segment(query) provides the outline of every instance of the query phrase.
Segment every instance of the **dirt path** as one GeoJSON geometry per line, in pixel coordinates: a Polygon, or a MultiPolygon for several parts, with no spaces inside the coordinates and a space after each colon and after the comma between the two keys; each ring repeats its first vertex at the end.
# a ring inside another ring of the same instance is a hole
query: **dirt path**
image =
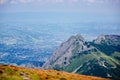
{"type": "Polygon", "coordinates": [[[31,80],[24,72],[20,72],[20,74],[23,78],[23,80],[31,80]]]}

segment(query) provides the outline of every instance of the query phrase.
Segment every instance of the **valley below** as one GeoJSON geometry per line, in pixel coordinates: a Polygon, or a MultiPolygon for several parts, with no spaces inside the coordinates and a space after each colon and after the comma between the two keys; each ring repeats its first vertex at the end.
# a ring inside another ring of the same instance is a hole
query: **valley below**
{"type": "MultiPolygon", "coordinates": [[[[57,78],[58,80],[76,80],[80,80],[77,76],[73,79],[72,79],[71,74],[74,74],[86,75],[84,80],[88,77],[86,76],[93,76],[112,79],[115,80],[119,80],[120,78],[119,73],[120,75],[120,35],[111,35],[113,34],[107,35],[99,35],[98,37],[94,37],[98,35],[90,35],[91,36],[85,35],[88,33],[85,33],[87,29],[87,26],[83,29],[78,26],[85,26],[89,24],[85,24],[83,25],[77,24],[48,24],[34,25],[32,24],[28,26],[28,24],[24,25],[26,27],[22,27],[22,25],[5,24],[1,24],[0,35],[0,65],[9,65],[4,67],[8,68],[10,64],[11,65],[22,67],[27,68],[33,68],[33,71],[37,69],[44,69],[43,72],[47,70],[48,74],[49,70],[53,70],[53,75],[56,69],[62,75],[61,71],[64,71],[65,75],[70,77],[64,77],[67,79],[59,79],[62,77],[58,76],[57,78]],[[29,26],[34,26],[30,28],[29,26]],[[71,75],[66,75],[66,73],[71,75]],[[61,29],[57,29],[55,28],[60,28],[61,29]],[[79,33],[83,34],[83,36],[80,34],[79,33]],[[75,35],[75,33],[79,34],[75,35]],[[77,27],[72,27],[75,26],[77,27]]],[[[4,70],[2,71],[1,72],[1,80],[4,76],[6,80],[7,79],[11,77],[11,75],[2,74],[2,73],[6,72],[4,70]]],[[[29,80],[38,80],[36,79],[32,79],[32,77],[26,77],[27,74],[21,73],[26,78],[29,80]]],[[[94,30],[93,34],[95,33],[99,34],[96,29],[90,30],[92,31],[94,30]]],[[[55,74],[53,79],[50,78],[50,80],[55,80],[57,75],[55,74]]],[[[97,24],[93,26],[95,26],[99,25],[103,26],[103,24],[97,24]]],[[[22,79],[19,74],[18,73],[18,77],[20,77],[20,80],[22,79]]],[[[86,80],[94,80],[94,78],[90,79],[86,80]]],[[[35,75],[37,79],[37,74],[35,75]]],[[[91,23],[89,23],[92,27],[91,23]]],[[[44,80],[43,78],[40,80],[44,80]]],[[[47,75],[46,73],[43,74],[47,75]]]]}

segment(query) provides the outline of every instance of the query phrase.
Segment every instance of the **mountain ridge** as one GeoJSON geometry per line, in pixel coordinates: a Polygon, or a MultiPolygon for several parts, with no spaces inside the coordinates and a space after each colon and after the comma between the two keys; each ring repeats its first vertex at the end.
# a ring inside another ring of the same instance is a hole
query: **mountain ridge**
{"type": "Polygon", "coordinates": [[[85,41],[83,37],[80,35],[78,35],[70,37],[66,42],[65,42],[61,44],[59,48],[54,52],[52,58],[51,56],[50,60],[45,63],[43,67],[45,69],[53,69],[58,70],[65,71],[73,73],[77,73],[87,75],[91,75],[103,77],[108,77],[114,79],[120,79],[120,76],[117,74],[120,74],[120,57],[117,55],[120,55],[120,45],[119,47],[120,41],[120,36],[118,35],[104,35],[100,36],[96,39],[94,41],[90,42],[85,41]],[[101,72],[99,73],[95,72],[97,71],[101,72]],[[64,51],[61,51],[62,50],[64,51]]]}

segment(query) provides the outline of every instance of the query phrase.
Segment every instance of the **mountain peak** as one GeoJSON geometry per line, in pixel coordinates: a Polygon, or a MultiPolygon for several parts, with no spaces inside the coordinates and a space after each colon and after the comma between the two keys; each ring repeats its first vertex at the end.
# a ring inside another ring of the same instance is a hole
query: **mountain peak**
{"type": "Polygon", "coordinates": [[[105,35],[101,35],[97,37],[94,41],[94,43],[98,44],[103,40],[105,40],[105,35]]]}
{"type": "Polygon", "coordinates": [[[78,40],[82,41],[86,40],[79,34],[78,34],[74,36],[72,36],[67,40],[69,41],[75,39],[73,40],[78,40]]]}
{"type": "Polygon", "coordinates": [[[98,38],[94,40],[94,43],[97,44],[103,44],[112,45],[117,46],[115,45],[120,45],[119,41],[120,43],[120,35],[101,35],[99,36],[98,37],[98,38]]]}
{"type": "MultiPolygon", "coordinates": [[[[76,44],[82,47],[78,50],[80,51],[87,48],[86,47],[84,44],[85,42],[83,37],[79,34],[78,34],[74,36],[71,36],[67,41],[62,43],[59,47],[60,48],[57,48],[55,52],[53,54],[49,61],[45,63],[43,67],[47,69],[48,68],[54,68],[49,65],[52,65],[54,62],[54,66],[59,65],[57,64],[61,65],[62,68],[62,65],[60,64],[64,64],[64,60],[67,58],[68,59],[72,56],[72,52],[75,47],[77,47],[76,44]],[[58,61],[58,57],[61,57],[59,60],[58,61]],[[60,59],[61,62],[59,62],[60,59]],[[60,56],[62,55],[63,57],[60,56]]],[[[70,62],[66,60],[68,62],[65,62],[65,66],[69,64],[70,62]]]]}

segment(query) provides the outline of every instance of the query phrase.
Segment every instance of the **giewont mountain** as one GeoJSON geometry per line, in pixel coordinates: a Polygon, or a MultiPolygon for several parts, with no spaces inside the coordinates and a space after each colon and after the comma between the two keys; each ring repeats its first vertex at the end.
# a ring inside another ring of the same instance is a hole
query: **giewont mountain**
{"type": "Polygon", "coordinates": [[[97,76],[104,77],[108,77],[114,79],[120,79],[120,45],[120,36],[118,35],[102,35],[98,37],[98,38],[91,42],[89,42],[85,41],[83,37],[80,35],[75,35],[77,36],[72,36],[65,42],[61,44],[59,48],[55,51],[49,61],[48,61],[44,64],[43,68],[48,69],[62,70],[65,71],[73,73],[77,73],[87,75],[97,76]]]}

